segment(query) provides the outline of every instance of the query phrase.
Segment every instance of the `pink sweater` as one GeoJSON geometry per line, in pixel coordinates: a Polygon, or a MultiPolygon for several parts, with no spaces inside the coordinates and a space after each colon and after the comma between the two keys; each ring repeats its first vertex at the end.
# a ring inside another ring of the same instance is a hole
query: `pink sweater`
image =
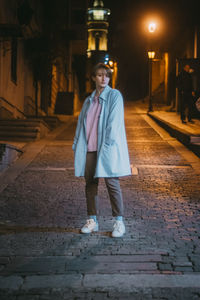
{"type": "Polygon", "coordinates": [[[90,152],[97,151],[97,146],[98,140],[97,136],[98,132],[98,124],[99,118],[101,111],[101,106],[99,102],[99,98],[95,96],[92,102],[89,110],[87,115],[86,126],[87,139],[88,147],[87,151],[90,152]]]}

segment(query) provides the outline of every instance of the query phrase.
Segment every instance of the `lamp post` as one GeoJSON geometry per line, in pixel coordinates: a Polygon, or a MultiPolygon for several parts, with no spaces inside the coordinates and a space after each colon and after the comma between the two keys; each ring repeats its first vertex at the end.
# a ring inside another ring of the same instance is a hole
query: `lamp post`
{"type": "Polygon", "coordinates": [[[149,103],[148,112],[152,112],[153,111],[152,98],[152,62],[155,56],[155,52],[153,51],[148,51],[149,65],[149,103]]]}
{"type": "Polygon", "coordinates": [[[107,64],[108,64],[112,72],[112,88],[115,88],[116,87],[117,77],[118,69],[117,65],[117,61],[113,60],[109,60],[107,64]]]}
{"type": "MultiPolygon", "coordinates": [[[[155,56],[155,51],[152,51],[151,46],[150,44],[150,50],[148,51],[149,65],[149,103],[148,112],[152,112],[153,111],[152,98],[152,62],[155,56]]],[[[148,26],[148,28],[149,34],[153,34],[155,32],[156,28],[156,23],[152,22],[150,22],[148,26]]]]}

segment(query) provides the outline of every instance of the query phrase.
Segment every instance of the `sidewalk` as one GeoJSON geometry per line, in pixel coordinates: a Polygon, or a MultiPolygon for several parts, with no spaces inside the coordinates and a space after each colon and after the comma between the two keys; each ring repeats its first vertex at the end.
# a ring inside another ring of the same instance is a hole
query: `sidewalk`
{"type": "MultiPolygon", "coordinates": [[[[168,111],[170,110],[170,106],[158,105],[154,105],[153,112],[149,112],[148,115],[162,127],[170,133],[170,135],[174,137],[185,145],[190,149],[197,155],[200,156],[200,119],[193,119],[194,123],[194,124],[189,123],[183,124],[181,121],[179,113],[168,111]]],[[[147,102],[137,101],[135,107],[137,108],[135,108],[138,113],[146,113],[148,109],[148,104],[147,102]]]]}

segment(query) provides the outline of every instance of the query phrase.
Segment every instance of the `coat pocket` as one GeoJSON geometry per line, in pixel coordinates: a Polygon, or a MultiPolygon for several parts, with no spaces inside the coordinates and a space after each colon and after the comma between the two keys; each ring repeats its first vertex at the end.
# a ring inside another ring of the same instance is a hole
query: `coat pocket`
{"type": "Polygon", "coordinates": [[[116,143],[114,143],[110,145],[106,143],[104,143],[103,153],[102,157],[103,159],[102,161],[104,165],[104,169],[109,173],[110,173],[110,177],[111,175],[112,177],[113,173],[117,173],[119,171],[118,168],[119,154],[118,147],[116,143]]]}

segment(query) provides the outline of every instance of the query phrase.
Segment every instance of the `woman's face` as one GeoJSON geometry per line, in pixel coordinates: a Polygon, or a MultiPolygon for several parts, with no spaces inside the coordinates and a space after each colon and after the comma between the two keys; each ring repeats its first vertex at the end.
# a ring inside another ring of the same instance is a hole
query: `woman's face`
{"type": "Polygon", "coordinates": [[[98,69],[96,73],[96,75],[97,76],[93,77],[93,79],[96,85],[96,88],[99,89],[105,88],[109,83],[110,79],[107,74],[106,70],[102,68],[103,69],[98,69]]]}

